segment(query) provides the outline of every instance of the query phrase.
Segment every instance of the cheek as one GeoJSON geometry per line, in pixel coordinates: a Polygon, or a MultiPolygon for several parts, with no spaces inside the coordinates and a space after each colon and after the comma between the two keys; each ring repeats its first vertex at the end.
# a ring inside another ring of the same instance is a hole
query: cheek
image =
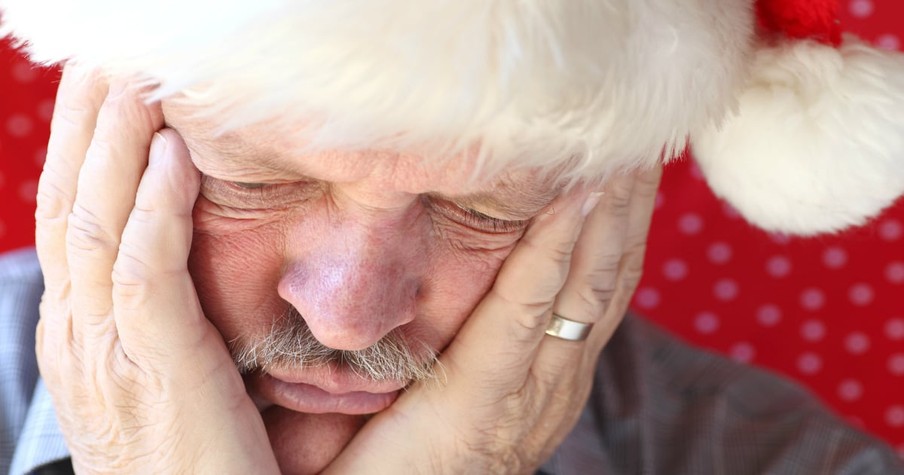
{"type": "Polygon", "coordinates": [[[525,231],[498,234],[482,233],[441,219],[434,222],[434,244],[428,260],[425,282],[428,297],[424,299],[422,315],[441,338],[435,348],[444,349],[452,339],[480,301],[491,288],[502,265],[525,231]]]}
{"type": "Polygon", "coordinates": [[[433,330],[439,338],[435,348],[444,349],[452,339],[480,301],[490,289],[501,266],[516,244],[511,242],[508,246],[494,246],[493,250],[479,251],[463,251],[446,241],[439,244],[432,254],[425,279],[426,296],[422,303],[421,317],[433,330]]]}
{"type": "Polygon", "coordinates": [[[276,290],[283,265],[284,234],[279,220],[274,219],[255,222],[219,217],[206,212],[203,208],[195,207],[195,230],[189,262],[189,268],[197,289],[200,301],[206,315],[220,331],[227,342],[239,336],[258,335],[269,330],[272,320],[284,311],[285,305],[278,297],[276,290]]]}
{"type": "MultiPolygon", "coordinates": [[[[194,213],[195,231],[189,265],[205,314],[219,330],[227,342],[240,337],[250,339],[264,335],[271,329],[273,320],[285,311],[286,303],[278,294],[278,287],[288,260],[304,259],[305,250],[316,253],[318,239],[334,233],[318,233],[316,212],[310,208],[292,213],[274,213],[249,220],[220,214],[214,204],[199,201],[194,213]]],[[[491,286],[500,267],[516,244],[519,235],[487,236],[457,226],[435,223],[426,227],[428,245],[424,254],[411,257],[422,261],[399,263],[418,274],[421,292],[417,299],[416,319],[406,327],[408,333],[438,350],[445,348],[491,286]]],[[[369,279],[369,285],[386,286],[386,281],[379,279],[369,279]]]]}

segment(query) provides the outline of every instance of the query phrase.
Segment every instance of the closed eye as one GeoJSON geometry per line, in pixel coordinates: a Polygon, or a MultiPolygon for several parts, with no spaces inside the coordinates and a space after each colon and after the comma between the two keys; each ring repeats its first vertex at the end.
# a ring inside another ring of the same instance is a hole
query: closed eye
{"type": "Polygon", "coordinates": [[[431,207],[454,221],[466,226],[480,231],[492,233],[513,233],[523,231],[529,222],[529,220],[511,220],[494,217],[480,211],[463,206],[453,201],[442,199],[434,198],[429,201],[431,207]]]}
{"type": "Polygon", "coordinates": [[[243,182],[223,180],[206,175],[202,175],[201,194],[207,199],[219,205],[240,209],[281,209],[292,205],[310,198],[317,189],[316,182],[304,181],[281,183],[269,183],[243,182]]]}

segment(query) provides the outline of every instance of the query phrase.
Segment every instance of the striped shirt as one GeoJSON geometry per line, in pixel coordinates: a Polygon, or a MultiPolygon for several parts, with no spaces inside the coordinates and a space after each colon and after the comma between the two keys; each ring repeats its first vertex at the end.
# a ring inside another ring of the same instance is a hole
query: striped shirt
{"type": "MultiPolygon", "coordinates": [[[[746,474],[904,474],[904,464],[887,445],[843,423],[797,385],[772,374],[689,347],[640,318],[629,315],[607,346],[597,368],[591,396],[575,428],[539,472],[552,475],[607,474],[729,475],[746,474]]],[[[55,472],[68,455],[48,394],[38,376],[34,355],[34,335],[42,286],[41,273],[32,249],[0,256],[0,450],[0,474],[8,469],[11,475],[55,472]]]]}

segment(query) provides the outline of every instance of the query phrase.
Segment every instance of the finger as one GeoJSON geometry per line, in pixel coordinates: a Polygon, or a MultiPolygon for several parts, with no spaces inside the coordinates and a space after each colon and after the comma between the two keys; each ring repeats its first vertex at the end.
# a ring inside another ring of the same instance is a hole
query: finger
{"type": "Polygon", "coordinates": [[[640,276],[647,234],[659,181],[660,171],[659,167],[652,170],[642,170],[608,182],[604,198],[585,224],[575,249],[571,271],[555,306],[556,312],[577,320],[594,323],[586,341],[569,341],[549,336],[544,338],[537,352],[531,372],[536,378],[533,388],[546,396],[537,396],[544,401],[539,420],[575,421],[590,392],[594,369],[601,351],[620,323],[640,276]]]}
{"type": "Polygon", "coordinates": [[[554,307],[556,313],[571,320],[591,324],[590,333],[585,341],[571,341],[548,335],[539,348],[534,365],[534,373],[548,381],[582,377],[585,368],[592,367],[597,355],[620,322],[626,308],[621,306],[623,293],[633,294],[633,287],[624,284],[629,275],[641,276],[639,270],[634,274],[627,273],[626,262],[635,261],[638,253],[641,261],[658,180],[651,184],[648,176],[652,173],[658,176],[657,169],[652,171],[639,171],[614,178],[607,183],[602,201],[589,218],[576,245],[571,271],[554,307]]]}
{"type": "Polygon", "coordinates": [[[530,364],[531,356],[542,336],[549,318],[550,309],[568,274],[572,250],[581,228],[584,216],[582,212],[588,201],[598,200],[598,195],[590,196],[585,189],[575,189],[555,201],[548,212],[537,217],[501,268],[493,287],[479,304],[443,356],[442,360],[448,374],[460,369],[473,375],[481,374],[480,369],[489,369],[481,373],[502,383],[500,375],[523,379],[524,371],[530,364]],[[500,367],[506,370],[500,374],[500,367]]]}
{"type": "Polygon", "coordinates": [[[596,357],[617,327],[628,309],[631,300],[642,276],[646,246],[655,207],[656,198],[662,175],[662,167],[658,166],[650,169],[641,170],[637,175],[632,194],[628,216],[628,225],[625,244],[625,252],[619,264],[615,292],[602,318],[603,325],[593,329],[588,337],[588,345],[591,350],[590,359],[595,363],[596,357]]]}
{"type": "MultiPolygon", "coordinates": [[[[630,173],[617,176],[606,183],[601,201],[588,218],[583,228],[573,254],[571,269],[553,308],[557,315],[581,323],[593,325],[598,324],[615,293],[619,264],[624,253],[636,175],[630,173]]],[[[552,375],[559,374],[563,366],[574,367],[574,355],[583,353],[587,344],[582,341],[572,341],[548,335],[543,341],[537,357],[538,369],[548,369],[552,375]]]]}
{"type": "Polygon", "coordinates": [[[139,91],[122,82],[113,84],[99,112],[95,132],[78,177],[78,188],[67,231],[67,254],[72,275],[72,300],[74,324],[77,332],[99,324],[103,332],[111,329],[112,293],[112,270],[126,221],[133,207],[141,175],[146,167],[151,137],[164,124],[159,106],[146,106],[142,101],[139,91]]]}
{"type": "Polygon", "coordinates": [[[200,188],[200,174],[195,168],[179,135],[171,129],[165,129],[154,136],[148,166],[141,180],[133,209],[128,218],[113,273],[115,319],[124,351],[134,361],[166,355],[169,360],[185,363],[181,355],[196,348],[200,341],[215,332],[202,314],[187,266],[192,236],[192,210],[200,188]]]}
{"type": "Polygon", "coordinates": [[[106,82],[97,74],[66,65],[57,93],[46,158],[38,187],[36,217],[36,248],[45,281],[45,298],[62,301],[68,296],[69,284],[69,273],[66,254],[66,228],[76,194],[78,175],[94,132],[97,115],[107,91],[106,82]]]}

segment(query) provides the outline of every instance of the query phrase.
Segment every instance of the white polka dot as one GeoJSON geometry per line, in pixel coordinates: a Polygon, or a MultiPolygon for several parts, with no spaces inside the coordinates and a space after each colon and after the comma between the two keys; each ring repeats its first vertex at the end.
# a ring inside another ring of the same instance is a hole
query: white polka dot
{"type": "Polygon", "coordinates": [[[662,271],[665,278],[671,281],[679,281],[684,279],[688,273],[688,266],[685,261],[678,259],[668,259],[663,265],[663,269],[662,271]]]}
{"type": "Polygon", "coordinates": [[[885,420],[886,424],[892,427],[900,427],[904,426],[904,406],[898,405],[894,405],[887,408],[885,415],[885,420]]]}
{"type": "Polygon", "coordinates": [[[732,248],[728,243],[722,242],[714,242],[707,250],[707,256],[709,261],[715,264],[724,264],[731,260],[733,252],[732,248]]]}
{"type": "Polygon", "coordinates": [[[896,35],[890,34],[884,34],[877,38],[876,45],[880,48],[888,50],[896,50],[900,48],[901,44],[900,39],[896,35]]]}
{"type": "Polygon", "coordinates": [[[751,363],[755,355],[755,350],[754,346],[746,342],[741,342],[732,346],[729,351],[730,358],[743,363],[751,363]]]}
{"type": "Polygon", "coordinates": [[[729,279],[721,279],[716,282],[713,288],[714,297],[722,301],[730,301],[735,299],[739,292],[739,287],[736,281],[729,279]]]}
{"type": "Polygon", "coordinates": [[[895,241],[901,238],[904,233],[904,225],[899,221],[895,219],[888,219],[879,224],[878,231],[880,238],[887,241],[895,241]]]}
{"type": "Polygon", "coordinates": [[[839,385],[837,391],[839,398],[848,402],[860,399],[863,393],[863,386],[859,381],[852,379],[844,379],[839,385]]]}
{"type": "Polygon", "coordinates": [[[18,62],[11,68],[11,72],[13,79],[21,84],[26,84],[34,82],[38,78],[39,72],[34,65],[27,62],[18,62]]]}
{"type": "Polygon", "coordinates": [[[904,376],[904,353],[897,353],[889,357],[888,364],[888,369],[891,374],[895,376],[904,376]]]}
{"type": "Polygon", "coordinates": [[[791,272],[791,263],[789,259],[783,256],[773,256],[766,261],[766,270],[769,275],[775,278],[780,278],[785,277],[791,272]]]}
{"type": "Polygon", "coordinates": [[[786,245],[790,243],[791,239],[788,235],[779,233],[769,233],[769,239],[776,244],[781,245],[786,245]]]}
{"type": "Polygon", "coordinates": [[[48,122],[51,120],[54,108],[54,101],[50,99],[45,99],[39,103],[36,109],[36,113],[37,117],[46,122],[48,122]]]}
{"type": "Polygon", "coordinates": [[[659,191],[656,196],[654,204],[655,209],[659,209],[663,207],[665,203],[665,197],[663,192],[659,191]]]}
{"type": "Polygon", "coordinates": [[[660,294],[656,289],[648,287],[640,289],[636,292],[635,302],[639,307],[647,309],[655,308],[660,302],[661,298],[660,294]]]}
{"type": "Polygon", "coordinates": [[[33,129],[33,124],[30,118],[22,114],[13,114],[7,121],[6,126],[6,130],[11,136],[20,138],[29,135],[33,129]]]}
{"type": "Polygon", "coordinates": [[[36,197],[38,186],[38,182],[35,180],[29,180],[22,183],[19,188],[19,196],[21,200],[27,203],[33,203],[36,201],[36,197]]]}
{"type": "Polygon", "coordinates": [[[887,281],[893,284],[904,284],[904,262],[899,261],[895,261],[888,264],[885,269],[885,277],[887,281]]]}
{"type": "Polygon", "coordinates": [[[680,217],[678,225],[680,230],[683,234],[690,235],[694,235],[701,232],[704,224],[703,219],[698,215],[691,212],[680,217]]]}
{"type": "Polygon", "coordinates": [[[826,249],[823,253],[822,259],[825,266],[831,269],[839,269],[844,267],[848,260],[847,252],[841,247],[834,246],[826,249]]]}
{"type": "Polygon", "coordinates": [[[825,303],[825,296],[822,290],[815,288],[808,288],[801,293],[800,298],[800,304],[805,310],[815,311],[821,309],[825,303]]]}
{"type": "Polygon", "coordinates": [[[874,6],[872,0],[851,0],[849,7],[850,13],[854,16],[860,18],[865,18],[871,16],[874,10],[874,6]]]}
{"type": "Polygon", "coordinates": [[[848,353],[857,355],[865,353],[870,348],[870,341],[869,336],[861,332],[853,332],[846,336],[844,343],[845,348],[848,353]]]}
{"type": "Polygon", "coordinates": [[[849,291],[849,299],[854,305],[861,306],[866,306],[873,302],[874,298],[874,292],[871,286],[865,283],[859,283],[851,287],[849,291]]]}
{"type": "Polygon", "coordinates": [[[760,325],[767,327],[775,326],[781,319],[782,313],[780,308],[775,305],[764,305],[757,310],[756,318],[760,325]]]}
{"type": "Polygon", "coordinates": [[[892,318],[888,320],[887,319],[884,330],[886,336],[890,339],[895,341],[904,340],[904,318],[892,318]]]}
{"type": "Polygon", "coordinates": [[[826,333],[826,327],[824,323],[818,320],[808,320],[801,325],[801,336],[806,340],[812,342],[818,341],[823,339],[826,333]]]}
{"type": "Polygon", "coordinates": [[[694,326],[698,333],[705,334],[710,334],[716,331],[720,325],[720,320],[713,312],[702,312],[695,317],[694,326]]]}
{"type": "Polygon", "coordinates": [[[811,352],[802,354],[798,359],[797,364],[798,370],[803,373],[809,375],[817,373],[822,369],[822,360],[820,356],[811,352]]]}

